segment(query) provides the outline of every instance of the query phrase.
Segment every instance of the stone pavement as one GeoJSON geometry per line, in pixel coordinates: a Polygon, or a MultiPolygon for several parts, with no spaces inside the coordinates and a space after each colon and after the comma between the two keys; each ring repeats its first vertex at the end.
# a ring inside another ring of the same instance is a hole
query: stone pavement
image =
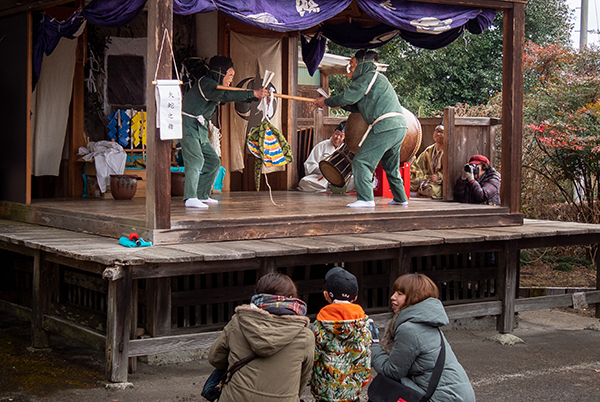
{"type": "MultiPolygon", "coordinates": [[[[600,401],[600,331],[584,329],[591,326],[599,327],[597,319],[551,310],[519,313],[519,326],[513,333],[525,342],[512,345],[503,345],[487,340],[498,333],[491,330],[465,330],[445,331],[446,336],[459,360],[469,375],[478,400],[483,402],[568,400],[585,402],[600,401]]],[[[43,375],[32,378],[12,374],[27,370],[16,363],[14,367],[0,367],[4,372],[0,377],[0,401],[25,402],[54,401],[74,402],[87,401],[137,402],[156,401],[204,401],[200,394],[203,383],[212,370],[206,360],[160,366],[138,363],[138,372],[129,376],[132,386],[122,390],[106,389],[97,379],[103,377],[104,361],[101,351],[92,353],[87,347],[74,344],[60,337],[52,337],[53,351],[47,352],[12,351],[27,356],[43,353],[45,360],[59,359],[64,364],[76,364],[79,372],[91,371],[88,379],[77,382],[63,380],[59,369],[52,369],[44,375],[52,379],[46,382],[43,375]]],[[[27,344],[28,327],[0,313],[0,344],[8,342],[10,346],[27,344]]],[[[313,401],[307,388],[304,397],[306,402],[313,401]]],[[[75,376],[66,374],[71,379],[75,376]]]]}

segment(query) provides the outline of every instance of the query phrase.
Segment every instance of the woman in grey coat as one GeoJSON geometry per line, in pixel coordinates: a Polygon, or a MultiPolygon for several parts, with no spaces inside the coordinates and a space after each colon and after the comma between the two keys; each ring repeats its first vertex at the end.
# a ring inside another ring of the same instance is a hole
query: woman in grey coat
{"type": "MultiPolygon", "coordinates": [[[[405,385],[425,393],[429,384],[435,364],[441,349],[440,337],[438,328],[449,323],[447,315],[439,299],[439,289],[426,275],[415,273],[401,276],[395,282],[393,286],[394,293],[391,298],[394,317],[388,322],[380,344],[372,344],[372,366],[377,373],[400,382],[405,385]]],[[[475,394],[465,371],[458,361],[447,341],[442,335],[446,351],[445,363],[439,383],[430,400],[432,402],[475,402],[475,394]]]]}

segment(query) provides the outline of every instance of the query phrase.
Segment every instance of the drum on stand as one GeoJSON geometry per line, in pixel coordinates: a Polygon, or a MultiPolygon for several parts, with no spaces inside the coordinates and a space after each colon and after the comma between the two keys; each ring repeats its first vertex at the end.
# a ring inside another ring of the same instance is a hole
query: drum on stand
{"type": "MultiPolygon", "coordinates": [[[[408,127],[407,132],[402,144],[400,155],[400,164],[408,161],[415,156],[420,146],[422,139],[422,129],[419,121],[414,114],[402,106],[404,116],[408,127]]],[[[360,113],[351,113],[348,118],[345,131],[345,143],[348,147],[349,151],[355,154],[358,152],[360,143],[368,127],[367,123],[365,122],[360,113]]]]}
{"type": "Polygon", "coordinates": [[[344,144],[335,151],[327,158],[319,162],[319,167],[323,175],[333,186],[342,187],[345,185],[347,180],[352,173],[352,161],[355,155],[349,149],[346,144],[344,144]]]}

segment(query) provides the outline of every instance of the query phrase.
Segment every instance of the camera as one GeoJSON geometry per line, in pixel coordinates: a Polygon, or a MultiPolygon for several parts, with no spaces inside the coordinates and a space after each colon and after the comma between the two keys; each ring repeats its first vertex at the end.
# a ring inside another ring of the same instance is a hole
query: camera
{"type": "Polygon", "coordinates": [[[465,173],[466,172],[470,172],[471,170],[474,176],[478,175],[479,171],[479,169],[477,165],[473,164],[468,164],[464,166],[465,173]]]}

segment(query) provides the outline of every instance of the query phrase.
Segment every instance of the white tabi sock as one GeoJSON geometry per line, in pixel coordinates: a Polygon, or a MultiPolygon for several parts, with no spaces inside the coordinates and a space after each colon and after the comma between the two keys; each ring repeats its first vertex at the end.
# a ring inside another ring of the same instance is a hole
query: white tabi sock
{"type": "Polygon", "coordinates": [[[346,205],[349,207],[352,208],[364,208],[375,207],[375,202],[373,201],[358,200],[354,202],[346,205]]]}
{"type": "Polygon", "coordinates": [[[185,201],[185,206],[189,208],[201,208],[205,209],[209,207],[197,198],[190,198],[185,201]]]}
{"type": "Polygon", "coordinates": [[[219,201],[215,199],[209,198],[201,200],[200,201],[206,204],[217,204],[219,201]]]}
{"type": "Polygon", "coordinates": [[[395,205],[408,206],[408,201],[402,202],[398,202],[392,199],[392,200],[388,202],[388,205],[395,205]]]}

